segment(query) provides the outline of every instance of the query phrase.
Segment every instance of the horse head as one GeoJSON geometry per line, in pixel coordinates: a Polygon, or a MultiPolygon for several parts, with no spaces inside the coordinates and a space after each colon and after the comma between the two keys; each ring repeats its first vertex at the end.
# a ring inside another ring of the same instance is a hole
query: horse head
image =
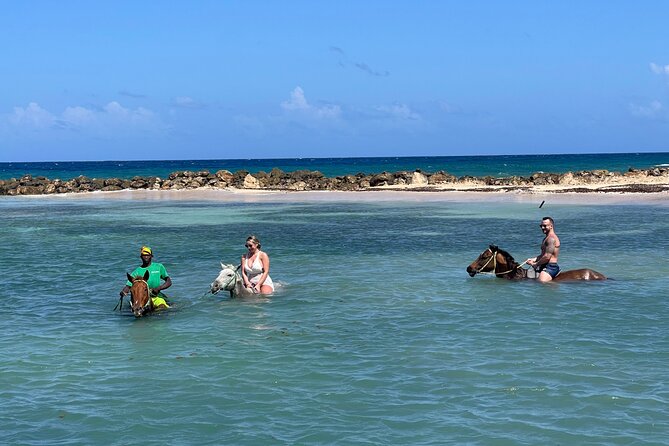
{"type": "Polygon", "coordinates": [[[508,252],[499,248],[498,246],[490,244],[488,248],[478,256],[476,260],[469,265],[466,269],[468,274],[472,277],[479,273],[492,273],[499,277],[503,277],[509,279],[517,279],[526,277],[526,273],[508,252]]]}
{"type": "Polygon", "coordinates": [[[495,245],[490,244],[488,248],[479,255],[476,260],[469,265],[466,269],[467,273],[472,277],[479,273],[484,272],[490,272],[494,271],[496,263],[494,259],[499,251],[499,248],[495,245]]]}
{"type": "Polygon", "coordinates": [[[221,271],[217,277],[211,285],[211,293],[215,294],[222,290],[229,291],[233,291],[235,288],[237,280],[241,280],[238,275],[236,266],[231,264],[225,264],[221,263],[221,271]]]}
{"type": "Polygon", "coordinates": [[[131,298],[131,308],[135,317],[140,317],[151,310],[152,302],[150,298],[150,290],[147,281],[149,278],[149,272],[147,269],[143,277],[134,277],[127,273],[127,278],[132,284],[130,288],[131,298]]]}

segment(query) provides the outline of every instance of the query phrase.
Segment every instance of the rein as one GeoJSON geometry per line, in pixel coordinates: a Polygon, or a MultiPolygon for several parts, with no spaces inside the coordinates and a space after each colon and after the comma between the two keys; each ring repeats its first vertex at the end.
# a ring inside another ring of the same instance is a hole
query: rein
{"type": "MultiPolygon", "coordinates": [[[[147,304],[146,304],[141,308],[144,309],[151,303],[150,291],[148,285],[148,283],[143,280],[135,280],[138,282],[144,282],[147,286],[147,291],[148,297],[147,304]]],[[[114,308],[113,311],[116,311],[117,307],[120,311],[122,311],[123,305],[123,298],[124,296],[119,297],[119,301],[114,308]]],[[[132,294],[131,296],[131,300],[130,304],[132,309],[132,294]]]]}
{"type": "Polygon", "coordinates": [[[510,273],[521,267],[527,263],[526,261],[513,267],[512,269],[502,272],[496,272],[497,267],[497,263],[496,258],[498,251],[492,251],[489,247],[488,249],[492,255],[488,260],[482,267],[477,270],[475,270],[477,274],[489,274],[497,276],[502,276],[506,274],[510,273]],[[485,271],[481,271],[493,260],[493,268],[491,272],[485,271]]]}

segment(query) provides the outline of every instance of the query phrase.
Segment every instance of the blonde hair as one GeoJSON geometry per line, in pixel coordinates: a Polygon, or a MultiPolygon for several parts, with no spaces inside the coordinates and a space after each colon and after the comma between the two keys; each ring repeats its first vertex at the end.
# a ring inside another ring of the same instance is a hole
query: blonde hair
{"type": "Polygon", "coordinates": [[[251,235],[247,237],[246,242],[251,241],[255,244],[256,244],[258,249],[261,249],[261,243],[259,239],[254,235],[251,235]]]}

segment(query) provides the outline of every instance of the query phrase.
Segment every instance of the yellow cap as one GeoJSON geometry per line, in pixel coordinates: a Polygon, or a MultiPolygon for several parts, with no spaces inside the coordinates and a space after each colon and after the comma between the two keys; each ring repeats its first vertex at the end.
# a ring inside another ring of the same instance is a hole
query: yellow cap
{"type": "Polygon", "coordinates": [[[146,255],[144,254],[152,255],[152,251],[150,247],[144,246],[143,246],[140,251],[140,255],[146,255]]]}

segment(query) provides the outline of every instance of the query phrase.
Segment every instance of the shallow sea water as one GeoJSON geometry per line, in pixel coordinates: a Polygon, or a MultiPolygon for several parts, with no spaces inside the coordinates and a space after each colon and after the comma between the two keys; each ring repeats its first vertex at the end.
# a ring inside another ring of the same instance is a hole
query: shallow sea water
{"type": "Polygon", "coordinates": [[[425,444],[580,444],[599,445],[668,444],[669,284],[665,245],[669,237],[669,206],[660,205],[549,205],[539,210],[535,204],[436,201],[260,203],[32,198],[0,199],[3,311],[0,320],[0,430],[3,444],[224,444],[247,445],[286,444],[425,444]],[[553,215],[562,243],[561,268],[590,267],[616,279],[608,282],[547,284],[510,282],[488,276],[469,278],[464,268],[492,242],[521,260],[537,253],[542,236],[537,223],[544,214],[553,215]],[[238,262],[247,234],[258,234],[272,261],[271,276],[282,285],[272,297],[243,300],[204,294],[219,271],[218,262],[238,262]],[[149,244],[175,281],[169,292],[175,308],[141,319],[113,310],[126,273],[137,266],[140,245],[149,244]]]}

